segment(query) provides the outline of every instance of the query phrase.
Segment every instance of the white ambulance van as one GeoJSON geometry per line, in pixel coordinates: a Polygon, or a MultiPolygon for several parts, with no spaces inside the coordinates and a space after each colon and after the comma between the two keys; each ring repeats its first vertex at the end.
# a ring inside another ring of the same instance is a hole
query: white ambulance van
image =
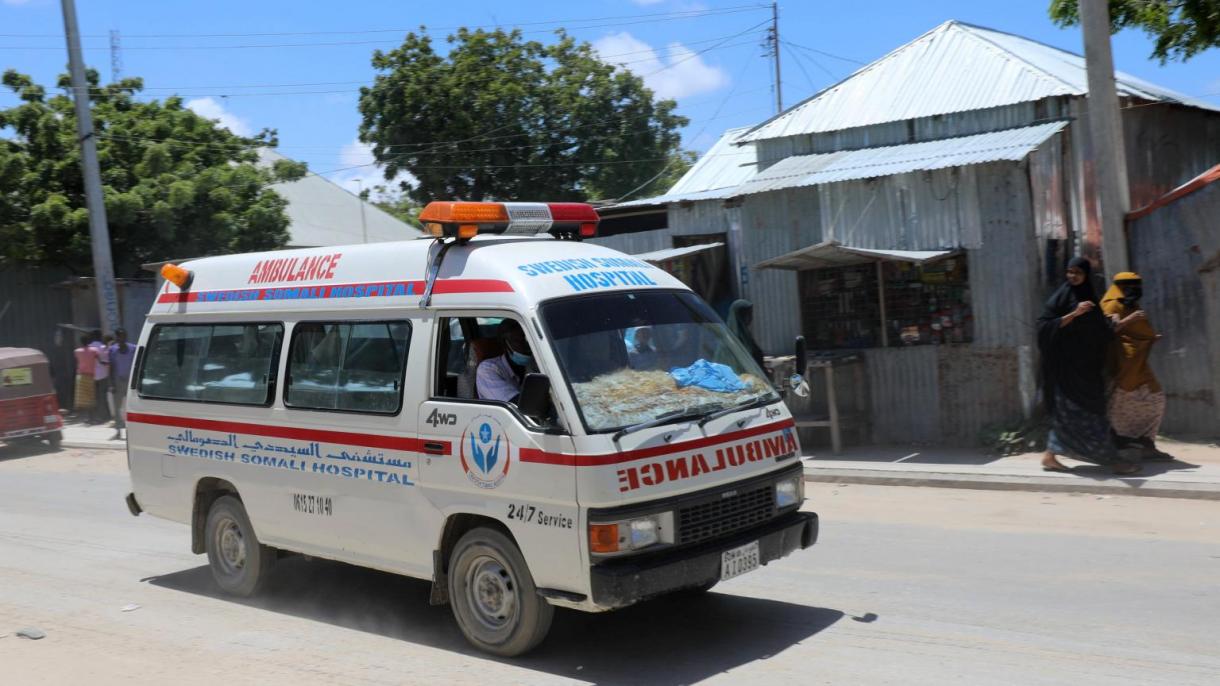
{"type": "Polygon", "coordinates": [[[432,581],[432,603],[449,603],[464,635],[479,649],[509,657],[531,649],[546,636],[555,606],[602,612],[671,592],[698,592],[815,543],[817,515],[802,511],[803,478],[793,420],[763,372],[710,308],[678,280],[648,263],[578,239],[595,235],[598,215],[584,203],[431,203],[420,216],[436,238],[401,242],[230,255],[165,266],[166,283],[146,319],[129,393],[130,509],[190,525],[192,551],[206,554],[217,585],[230,594],[249,595],[258,589],[279,557],[297,552],[432,581]]]}

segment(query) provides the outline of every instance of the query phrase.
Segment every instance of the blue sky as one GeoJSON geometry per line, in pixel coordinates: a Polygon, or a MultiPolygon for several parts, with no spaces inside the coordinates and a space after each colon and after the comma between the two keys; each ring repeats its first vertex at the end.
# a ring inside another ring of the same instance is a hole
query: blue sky
{"type": "MultiPolygon", "coordinates": [[[[770,65],[759,46],[770,9],[738,0],[693,2],[689,0],[625,0],[504,2],[500,0],[302,2],[213,0],[207,3],[170,0],[77,0],[87,60],[110,80],[109,31],[120,31],[123,75],[144,77],[148,98],[179,93],[198,111],[246,134],[264,127],[278,128],[282,154],[307,162],[310,169],[350,188],[381,181],[375,166],[343,169],[372,161],[357,139],[357,90],[374,76],[368,60],[373,50],[394,48],[403,32],[427,24],[439,38],[456,26],[521,26],[532,39],[547,40],[552,29],[564,24],[573,36],[593,43],[614,62],[625,61],[662,95],[674,97],[691,122],[684,133],[685,146],[702,152],[726,128],[757,123],[774,113],[770,65]]],[[[784,105],[791,105],[946,20],[955,19],[1010,32],[1081,53],[1080,31],[1056,29],[1046,16],[1047,0],[874,0],[868,3],[792,0],[780,3],[780,38],[825,54],[785,46],[782,55],[784,105]]],[[[48,85],[66,68],[58,0],[0,0],[0,69],[15,68],[48,85]]],[[[1164,65],[1148,59],[1152,42],[1140,32],[1126,31],[1113,40],[1117,68],[1180,92],[1220,103],[1220,50],[1209,51],[1189,62],[1164,65]]],[[[15,104],[16,99],[4,90],[0,106],[15,104]]]]}

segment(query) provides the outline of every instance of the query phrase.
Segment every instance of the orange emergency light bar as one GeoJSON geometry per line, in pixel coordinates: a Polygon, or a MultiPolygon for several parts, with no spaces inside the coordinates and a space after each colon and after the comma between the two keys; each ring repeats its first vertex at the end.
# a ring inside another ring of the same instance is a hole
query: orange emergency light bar
{"type": "Polygon", "coordinates": [[[168,281],[175,284],[181,290],[188,290],[193,280],[193,272],[182,267],[169,263],[163,265],[160,272],[163,278],[168,281]]]}
{"type": "Polygon", "coordinates": [[[428,204],[418,217],[432,236],[465,240],[484,234],[535,235],[546,232],[556,237],[579,240],[596,236],[596,229],[600,218],[593,207],[584,203],[481,202],[437,201],[428,204]]]}

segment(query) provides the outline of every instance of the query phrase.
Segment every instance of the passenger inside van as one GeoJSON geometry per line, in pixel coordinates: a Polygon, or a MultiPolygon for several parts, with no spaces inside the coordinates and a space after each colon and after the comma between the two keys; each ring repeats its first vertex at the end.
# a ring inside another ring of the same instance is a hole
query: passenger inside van
{"type": "Polygon", "coordinates": [[[479,399],[513,403],[517,400],[526,373],[534,368],[533,356],[527,339],[519,323],[511,319],[505,319],[500,324],[497,337],[503,349],[503,354],[485,359],[478,366],[476,380],[476,388],[479,399]]]}

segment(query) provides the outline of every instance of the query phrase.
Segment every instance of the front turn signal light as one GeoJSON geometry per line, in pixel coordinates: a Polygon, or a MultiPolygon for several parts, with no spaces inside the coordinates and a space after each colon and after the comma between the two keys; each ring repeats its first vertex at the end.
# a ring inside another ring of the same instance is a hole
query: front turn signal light
{"type": "Polygon", "coordinates": [[[619,532],[619,524],[590,524],[589,529],[590,552],[602,554],[618,552],[620,539],[619,532]]]}

